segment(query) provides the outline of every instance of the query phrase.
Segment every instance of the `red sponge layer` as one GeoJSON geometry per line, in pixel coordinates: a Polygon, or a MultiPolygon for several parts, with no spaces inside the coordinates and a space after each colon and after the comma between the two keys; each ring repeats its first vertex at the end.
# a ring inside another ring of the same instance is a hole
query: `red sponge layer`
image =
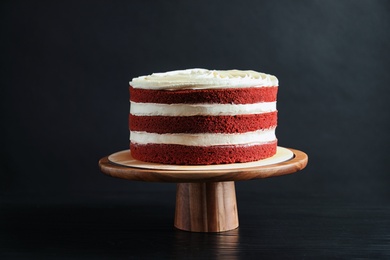
{"type": "Polygon", "coordinates": [[[134,102],[147,103],[162,103],[166,104],[181,103],[212,103],[227,104],[231,103],[238,104],[249,104],[263,102],[272,102],[276,101],[278,88],[277,86],[271,87],[256,87],[242,88],[220,89],[211,89],[189,90],[174,90],[176,91],[161,90],[137,89],[130,86],[129,88],[130,92],[130,100],[134,102]]]}
{"type": "Polygon", "coordinates": [[[261,114],[248,115],[226,116],[202,116],[180,117],[158,116],[136,116],[129,114],[129,128],[133,131],[144,131],[152,133],[157,133],[161,134],[166,133],[240,133],[254,131],[261,129],[266,129],[276,127],[277,123],[277,111],[261,114]]]}
{"type": "Polygon", "coordinates": [[[246,146],[242,145],[216,146],[209,146],[205,147],[201,146],[189,146],[165,144],[151,144],[143,145],[132,143],[130,143],[130,148],[133,158],[142,161],[167,164],[188,165],[200,165],[221,164],[247,162],[261,160],[272,156],[276,153],[277,141],[261,144],[263,145],[246,146]]]}

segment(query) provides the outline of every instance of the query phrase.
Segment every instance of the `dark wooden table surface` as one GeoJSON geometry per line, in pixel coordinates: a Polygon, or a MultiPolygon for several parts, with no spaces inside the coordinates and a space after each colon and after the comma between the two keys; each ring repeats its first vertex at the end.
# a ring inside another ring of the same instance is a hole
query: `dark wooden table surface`
{"type": "Polygon", "coordinates": [[[73,194],[65,199],[24,194],[11,198],[4,195],[1,200],[0,227],[0,259],[30,258],[49,259],[189,259],[307,259],[329,258],[354,259],[390,259],[390,199],[385,198],[379,199],[356,195],[318,194],[314,192],[273,192],[240,190],[239,184],[237,198],[239,207],[240,227],[235,230],[222,233],[192,233],[173,229],[175,190],[148,192],[73,194]]]}

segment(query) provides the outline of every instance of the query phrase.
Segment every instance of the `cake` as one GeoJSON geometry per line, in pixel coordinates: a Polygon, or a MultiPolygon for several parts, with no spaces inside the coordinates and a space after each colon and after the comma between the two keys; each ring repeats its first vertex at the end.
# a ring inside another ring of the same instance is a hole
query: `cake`
{"type": "Polygon", "coordinates": [[[133,78],[129,85],[130,99],[129,128],[130,132],[130,151],[133,158],[141,161],[165,164],[194,165],[201,165],[239,163],[256,161],[270,157],[276,153],[277,143],[275,132],[277,124],[277,116],[276,103],[278,87],[278,80],[275,76],[250,70],[222,70],[188,69],[154,74],[133,78]]]}

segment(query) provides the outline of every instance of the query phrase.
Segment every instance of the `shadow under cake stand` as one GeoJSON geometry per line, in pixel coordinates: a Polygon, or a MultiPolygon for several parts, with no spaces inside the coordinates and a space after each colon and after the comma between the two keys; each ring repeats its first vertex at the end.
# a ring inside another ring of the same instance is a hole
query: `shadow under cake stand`
{"type": "Polygon", "coordinates": [[[177,183],[174,225],[178,229],[195,232],[219,232],[231,230],[237,228],[239,224],[235,188],[235,181],[240,181],[280,176],[300,171],[306,167],[309,157],[303,152],[295,149],[278,147],[276,155],[271,158],[256,162],[246,163],[193,166],[170,165],[147,163],[133,159],[129,150],[121,151],[99,159],[99,167],[102,172],[113,177],[136,181],[177,183]]]}

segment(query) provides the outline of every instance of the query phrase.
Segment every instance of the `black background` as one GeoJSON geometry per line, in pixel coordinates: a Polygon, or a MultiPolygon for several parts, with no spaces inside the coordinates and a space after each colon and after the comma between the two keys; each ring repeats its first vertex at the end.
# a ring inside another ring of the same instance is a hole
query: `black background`
{"type": "MultiPolygon", "coordinates": [[[[108,254],[116,247],[92,228],[101,226],[101,221],[123,214],[139,224],[136,229],[127,226],[127,231],[140,239],[161,234],[170,238],[163,242],[172,249],[188,236],[169,229],[174,205],[175,184],[131,182],[107,177],[100,172],[97,165],[100,158],[120,150],[128,149],[128,82],[134,77],[157,72],[198,67],[212,69],[251,69],[276,75],[279,80],[278,106],[279,114],[277,133],[279,145],[305,151],[309,156],[309,165],[304,171],[283,177],[236,183],[241,218],[240,241],[256,241],[258,234],[251,235],[250,230],[266,230],[269,218],[291,215],[304,227],[309,221],[324,227],[322,231],[310,228],[293,230],[287,228],[299,224],[285,220],[279,230],[280,234],[313,234],[319,242],[309,254],[303,250],[283,251],[298,258],[314,256],[342,257],[367,245],[366,240],[375,237],[372,247],[353,256],[389,257],[390,175],[389,138],[390,126],[389,85],[390,79],[390,1],[170,1],[7,1],[1,3],[1,164],[0,189],[3,223],[3,256],[18,256],[18,251],[28,256],[36,253],[60,256],[66,251],[85,256],[103,249],[108,254]],[[88,241],[93,237],[101,242],[68,242],[52,240],[51,228],[73,237],[85,233],[88,241]],[[324,250],[337,246],[339,240],[330,239],[347,233],[352,241],[343,253],[324,250]],[[27,219],[36,225],[29,233],[47,230],[40,239],[20,235],[27,227],[27,219]],[[266,208],[270,213],[263,217],[260,227],[253,212],[262,212],[266,208]],[[355,227],[345,228],[352,219],[360,219],[355,227]],[[85,223],[92,223],[91,229],[77,232],[85,223]],[[309,210],[316,213],[315,218],[308,217],[309,210]],[[162,224],[166,229],[154,232],[162,224]],[[26,241],[36,241],[31,248],[26,241]],[[341,211],[352,207],[358,211],[341,211]],[[149,226],[145,222],[161,221],[149,226]],[[68,214],[75,220],[68,223],[68,214]],[[335,222],[320,222],[329,218],[335,222]],[[369,230],[377,233],[366,236],[369,230]]],[[[143,251],[142,246],[132,247],[134,255],[126,254],[126,247],[119,243],[125,256],[174,256],[160,248],[143,251]]],[[[110,241],[122,240],[126,237],[118,226],[103,225],[110,241]]],[[[211,250],[204,243],[218,244],[218,240],[198,234],[192,241],[198,241],[197,248],[211,250]]],[[[275,256],[274,247],[261,241],[262,251],[275,256]]],[[[275,232],[264,236],[269,240],[282,245],[275,232]]],[[[241,247],[242,256],[251,256],[254,247],[241,247]]],[[[115,222],[127,222],[128,218],[116,217],[115,222]]],[[[306,241],[290,236],[297,244],[306,241]]],[[[149,243],[163,243],[156,238],[149,243]]],[[[190,250],[186,257],[197,252],[190,250]]]]}

